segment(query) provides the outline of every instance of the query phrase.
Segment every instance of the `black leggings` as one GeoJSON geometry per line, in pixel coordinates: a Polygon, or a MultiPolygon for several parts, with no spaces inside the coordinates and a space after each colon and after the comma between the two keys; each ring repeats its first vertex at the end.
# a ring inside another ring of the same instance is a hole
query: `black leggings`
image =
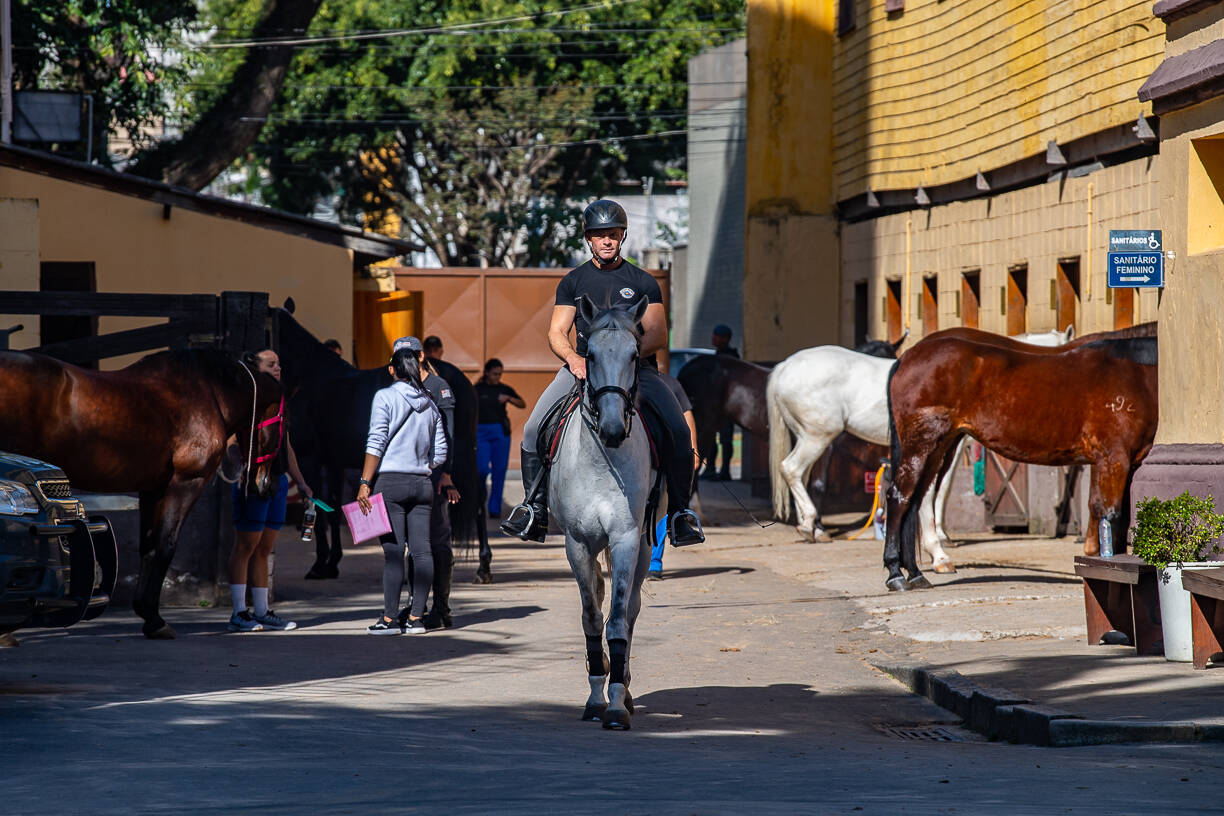
{"type": "Polygon", "coordinates": [[[434,576],[434,561],[430,543],[430,523],[433,500],[433,487],[429,476],[398,473],[379,473],[375,488],[382,493],[393,532],[381,536],[385,559],[383,574],[384,616],[393,619],[397,617],[404,574],[404,549],[406,544],[414,566],[411,616],[420,618],[423,614],[426,601],[434,576]]]}

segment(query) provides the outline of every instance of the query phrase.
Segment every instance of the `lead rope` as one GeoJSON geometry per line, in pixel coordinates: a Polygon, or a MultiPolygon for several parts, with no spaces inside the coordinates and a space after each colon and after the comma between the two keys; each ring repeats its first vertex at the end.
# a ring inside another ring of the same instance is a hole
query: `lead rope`
{"type": "Polygon", "coordinates": [[[243,490],[245,491],[251,463],[253,458],[253,453],[255,429],[257,405],[257,384],[253,373],[245,363],[241,363],[242,367],[248,374],[252,383],[252,398],[251,425],[249,437],[249,445],[248,456],[244,465],[242,474],[239,478],[241,482],[243,490]]]}
{"type": "MultiPolygon", "coordinates": [[[[759,528],[764,529],[777,523],[776,519],[766,523],[762,523],[739,499],[730,489],[730,488],[720,480],[718,482],[741,509],[759,528]]],[[[697,467],[698,474],[701,468],[707,464],[709,461],[699,455],[700,462],[697,467]]]]}

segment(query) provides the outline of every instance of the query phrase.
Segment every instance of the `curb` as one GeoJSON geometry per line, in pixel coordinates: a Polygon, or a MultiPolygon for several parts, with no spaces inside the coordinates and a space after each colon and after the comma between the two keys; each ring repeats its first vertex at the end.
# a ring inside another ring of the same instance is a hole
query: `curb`
{"type": "Polygon", "coordinates": [[[1005,689],[981,686],[955,671],[934,671],[917,664],[873,663],[874,667],[888,674],[914,693],[924,697],[962,718],[964,726],[992,740],[1051,747],[1066,747],[1140,742],[1155,743],[1182,743],[1224,741],[1224,725],[1177,721],[1155,722],[1127,722],[1088,720],[1072,713],[1041,705],[1005,689]]]}

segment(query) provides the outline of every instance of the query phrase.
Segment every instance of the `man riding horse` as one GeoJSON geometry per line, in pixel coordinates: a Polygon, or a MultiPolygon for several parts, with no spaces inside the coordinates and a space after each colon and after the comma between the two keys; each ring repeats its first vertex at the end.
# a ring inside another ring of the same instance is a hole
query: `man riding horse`
{"type": "MultiPolygon", "coordinates": [[[[587,335],[589,328],[578,315],[576,301],[583,294],[595,304],[605,307],[630,305],[646,294],[649,304],[642,319],[641,357],[648,358],[667,345],[668,325],[659,285],[648,273],[619,256],[629,222],[623,208],[612,200],[600,199],[587,207],[582,216],[584,235],[593,257],[568,273],[559,283],[548,335],[550,349],[564,364],[537,402],[525,426],[521,454],[521,471],[527,495],[501,526],[502,532],[527,540],[543,542],[548,528],[548,467],[538,452],[538,436],[545,417],[586,375],[587,335]],[[577,322],[577,343],[572,345],[568,335],[577,322]]],[[[662,463],[667,479],[669,529],[673,547],[704,542],[704,535],[696,515],[689,508],[694,472],[694,457],[689,429],[678,401],[654,369],[643,365],[638,372],[640,399],[656,412],[665,430],[665,438],[660,440],[662,463]]]]}

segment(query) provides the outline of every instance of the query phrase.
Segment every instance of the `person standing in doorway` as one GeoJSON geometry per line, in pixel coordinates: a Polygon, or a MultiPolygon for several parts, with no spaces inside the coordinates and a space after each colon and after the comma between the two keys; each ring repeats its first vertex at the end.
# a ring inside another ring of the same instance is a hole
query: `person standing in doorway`
{"type": "Polygon", "coordinates": [[[502,382],[504,367],[499,358],[491,358],[485,363],[482,376],[474,383],[478,400],[477,463],[482,480],[491,476],[491,486],[488,496],[487,510],[490,518],[501,518],[504,485],[510,450],[510,422],[507,411],[507,403],[521,409],[527,407],[524,399],[510,386],[502,382]]]}
{"type": "MultiPolygon", "coordinates": [[[[733,450],[733,442],[735,426],[731,419],[726,419],[718,431],[718,446],[721,450],[722,456],[722,468],[717,470],[718,450],[715,451],[713,461],[707,463],[703,478],[715,478],[725,481],[731,479],[730,466],[733,450]]],[[[711,339],[711,343],[717,355],[727,355],[738,359],[739,355],[737,350],[730,345],[732,334],[732,329],[723,323],[714,327],[711,339]]]]}
{"type": "MultiPolygon", "coordinates": [[[[278,487],[272,498],[266,500],[248,495],[242,481],[235,484],[233,490],[233,516],[236,529],[236,539],[228,563],[233,612],[227,627],[231,632],[284,631],[295,629],[296,623],[282,618],[269,608],[269,559],[279,532],[285,521],[289,477],[293,479],[302,493],[312,499],[313,493],[302,475],[287,431],[278,452],[274,472],[280,472],[278,487]],[[249,585],[253,609],[248,611],[246,599],[249,585]]],[[[279,381],[282,375],[277,353],[269,348],[244,356],[244,362],[251,368],[269,374],[279,381]]]]}

